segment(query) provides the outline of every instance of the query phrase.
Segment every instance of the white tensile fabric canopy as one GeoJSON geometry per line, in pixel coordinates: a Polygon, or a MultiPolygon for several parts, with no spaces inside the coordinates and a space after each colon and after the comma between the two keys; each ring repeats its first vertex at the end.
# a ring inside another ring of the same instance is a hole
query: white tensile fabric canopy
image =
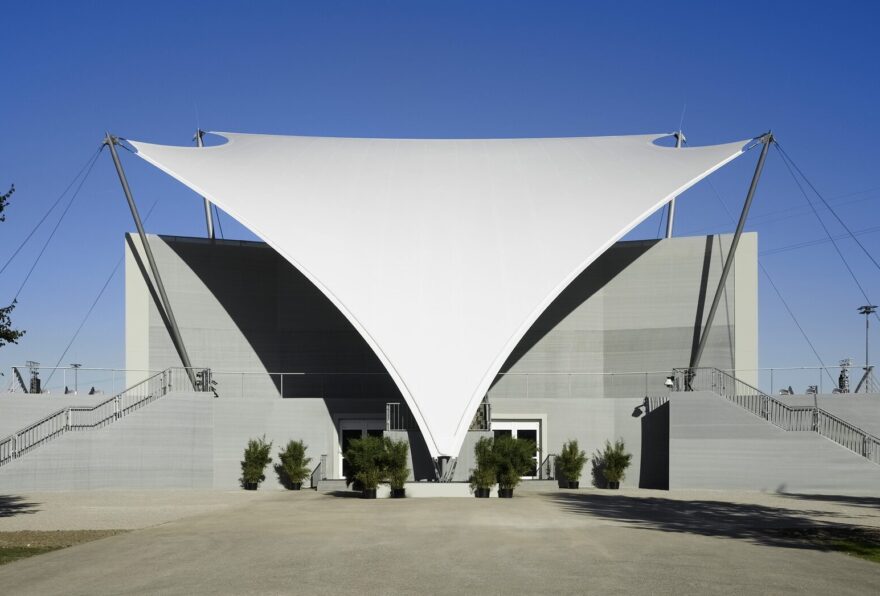
{"type": "Polygon", "coordinates": [[[138,155],[209,199],[255,233],[304,274],[343,312],[380,358],[402,392],[433,456],[457,456],[475,411],[503,363],[529,327],[566,286],[611,245],[666,202],[744,152],[749,141],[712,146],[675,149],[654,143],[665,135],[529,139],[456,140],[361,139],[217,133],[228,139],[225,144],[206,148],[166,146],[130,141],[138,155]]]}

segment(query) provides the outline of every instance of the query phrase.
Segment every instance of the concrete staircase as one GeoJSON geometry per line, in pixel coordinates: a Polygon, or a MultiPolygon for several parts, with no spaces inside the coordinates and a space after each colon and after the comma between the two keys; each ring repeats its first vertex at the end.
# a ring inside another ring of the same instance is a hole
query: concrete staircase
{"type": "Polygon", "coordinates": [[[784,430],[714,391],[673,392],[670,397],[669,489],[729,489],[825,493],[877,493],[880,489],[880,467],[861,455],[811,430],[784,430]]]}

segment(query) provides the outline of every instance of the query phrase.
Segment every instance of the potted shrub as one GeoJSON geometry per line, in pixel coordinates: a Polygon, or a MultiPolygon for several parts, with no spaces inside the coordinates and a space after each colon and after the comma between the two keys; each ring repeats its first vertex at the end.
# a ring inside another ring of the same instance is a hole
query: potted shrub
{"type": "Polygon", "coordinates": [[[382,437],[367,436],[362,438],[352,440],[345,456],[349,463],[350,475],[347,479],[348,484],[358,484],[362,491],[362,498],[371,499],[376,499],[376,490],[380,482],[384,481],[385,473],[385,445],[382,437]]]}
{"type": "Polygon", "coordinates": [[[311,458],[306,457],[307,446],[301,441],[295,441],[291,440],[279,454],[280,465],[276,465],[276,469],[283,484],[288,488],[292,490],[300,490],[303,482],[310,474],[310,470],[307,465],[311,462],[311,458]]]}
{"type": "Polygon", "coordinates": [[[624,440],[620,439],[613,444],[606,440],[605,447],[601,454],[602,466],[602,473],[607,483],[607,487],[611,489],[619,489],[619,484],[625,477],[625,471],[629,467],[632,457],[625,449],[624,440]]]}
{"type": "Polygon", "coordinates": [[[579,488],[579,480],[581,476],[583,467],[588,459],[584,451],[579,449],[578,440],[570,440],[564,444],[560,453],[556,459],[556,465],[557,469],[565,479],[567,488],[574,489],[579,488]]]}
{"type": "Polygon", "coordinates": [[[490,495],[491,487],[496,483],[496,472],[492,453],[493,439],[488,437],[482,437],[477,442],[475,446],[474,451],[476,466],[469,479],[470,488],[474,493],[476,498],[488,498],[490,495]]]}
{"type": "Polygon", "coordinates": [[[522,475],[527,473],[533,466],[533,457],[536,448],[533,441],[514,438],[508,435],[502,435],[494,439],[492,450],[496,471],[496,476],[499,486],[499,498],[512,498],[514,488],[519,484],[522,475]]]}
{"type": "Polygon", "coordinates": [[[244,458],[241,462],[242,474],[241,483],[246,490],[256,490],[260,482],[265,479],[264,470],[271,460],[270,454],[272,442],[266,442],[265,435],[259,439],[252,439],[248,441],[248,444],[244,452],[244,458]]]}
{"type": "Polygon", "coordinates": [[[409,477],[408,459],[409,451],[409,444],[405,441],[395,441],[386,437],[384,438],[385,458],[385,469],[391,490],[391,498],[405,498],[405,484],[409,477]]]}

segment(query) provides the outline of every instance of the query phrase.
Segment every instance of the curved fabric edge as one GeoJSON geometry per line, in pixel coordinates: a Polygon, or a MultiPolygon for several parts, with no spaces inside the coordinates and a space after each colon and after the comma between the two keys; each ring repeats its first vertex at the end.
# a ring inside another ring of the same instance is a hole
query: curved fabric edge
{"type": "Polygon", "coordinates": [[[456,428],[452,449],[454,456],[459,455],[471,422],[479,406],[501,368],[512,352],[541,315],[572,282],[617,241],[670,201],[702,180],[747,152],[753,139],[745,143],[741,150],[691,180],[659,201],[629,225],[616,234],[599,249],[592,254],[577,268],[568,275],[536,308],[511,338],[490,366],[469,402],[456,428]]]}
{"type": "MultiPolygon", "coordinates": [[[[483,374],[482,379],[468,400],[452,435],[435,436],[404,378],[367,329],[354,314],[318,276],[274,242],[258,227],[241,217],[237,210],[227,207],[226,202],[201,187],[173,169],[154,159],[146,152],[136,151],[138,156],[180,182],[195,192],[220,206],[238,221],[262,239],[315,285],[347,319],[365,340],[394,380],[422,433],[431,456],[458,456],[465,438],[473,415],[504,362],[528,330],[538,318],[570,283],[612,245],[646,218],[671,199],[744,153],[747,147],[753,140],[743,141],[738,151],[698,175],[654,204],[594,251],[569,274],[540,302],[512,335],[483,374]]],[[[208,149],[220,149],[235,141],[234,135],[229,137],[222,133],[211,133],[224,137],[228,142],[208,149]]],[[[645,135],[651,137],[650,144],[667,134],[645,135]]],[[[128,141],[137,149],[138,142],[128,141]]],[[[734,149],[738,144],[731,143],[734,149]]]]}
{"type": "MultiPolygon", "coordinates": [[[[227,209],[224,201],[219,200],[194,183],[141,152],[136,151],[136,155],[213,203],[218,205],[261,239],[305,276],[317,288],[322,292],[354,327],[378,357],[400,391],[422,433],[429,451],[434,458],[447,454],[441,453],[435,439],[407,385],[384,352],[362,324],[325,284],[297,260],[280,248],[258,229],[237,214],[235,210],[227,209]]],[[[212,133],[226,138],[228,143],[233,141],[222,133],[212,133]]]]}

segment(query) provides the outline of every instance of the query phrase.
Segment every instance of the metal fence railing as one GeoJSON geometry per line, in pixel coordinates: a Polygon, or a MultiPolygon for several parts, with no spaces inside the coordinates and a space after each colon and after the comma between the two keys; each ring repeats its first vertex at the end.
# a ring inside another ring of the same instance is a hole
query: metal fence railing
{"type": "Polygon", "coordinates": [[[322,454],[319,462],[313,471],[310,477],[310,484],[311,488],[317,488],[319,481],[326,480],[327,466],[327,454],[322,454]]]}
{"type": "MultiPolygon", "coordinates": [[[[69,406],[54,412],[23,428],[0,441],[0,466],[69,431],[85,430],[102,427],[129,414],[174,390],[192,391],[191,372],[183,368],[170,368],[156,374],[116,395],[93,406],[69,406]]],[[[196,391],[210,391],[210,371],[206,369],[195,369],[198,381],[196,391]]]]}
{"type": "Polygon", "coordinates": [[[873,435],[816,406],[790,406],[721,370],[712,368],[678,368],[673,370],[674,391],[693,391],[706,390],[714,392],[780,428],[787,431],[806,431],[815,432],[864,457],[876,464],[880,465],[880,439],[873,435]]]}
{"type": "Polygon", "coordinates": [[[409,409],[405,403],[395,402],[386,403],[386,431],[405,431],[417,428],[415,422],[409,409]]]}

